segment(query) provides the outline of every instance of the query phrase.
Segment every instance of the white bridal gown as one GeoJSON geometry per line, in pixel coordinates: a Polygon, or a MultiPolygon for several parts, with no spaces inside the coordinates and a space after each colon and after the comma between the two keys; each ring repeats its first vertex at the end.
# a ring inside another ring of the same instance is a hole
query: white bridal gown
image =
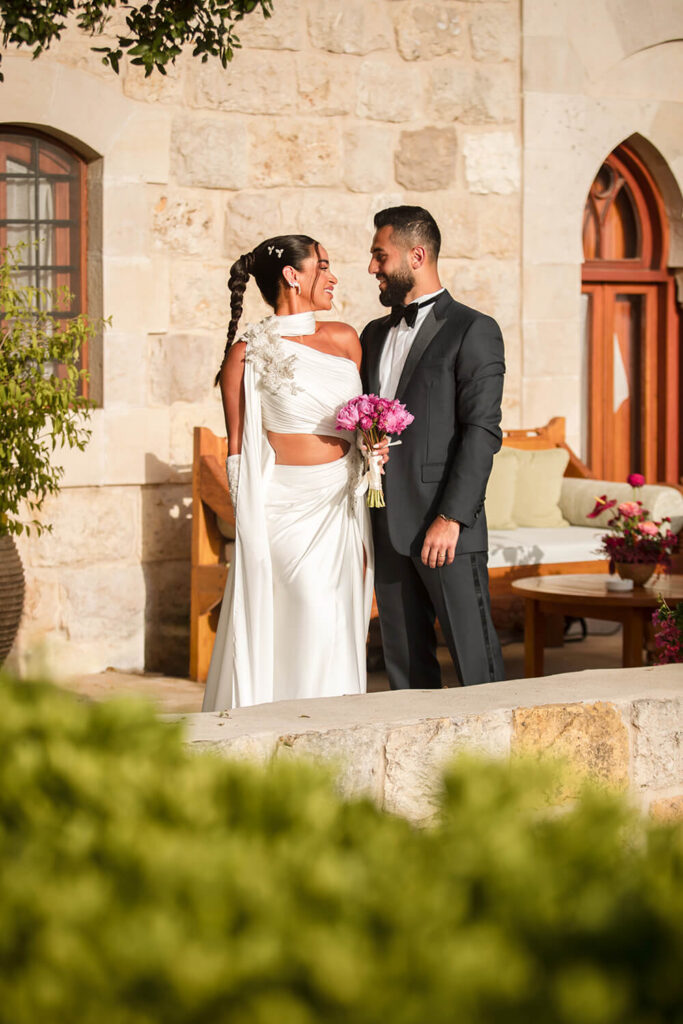
{"type": "Polygon", "coordinates": [[[236,517],[236,539],[202,706],[205,712],[281,700],[358,693],[366,691],[365,648],[373,588],[372,535],[363,490],[362,462],[352,433],[336,431],[336,414],[342,405],[363,391],[355,362],[318,351],[281,335],[284,328],[293,334],[293,317],[270,317],[248,328],[238,340],[246,342],[244,386],[245,411],[236,517]],[[348,454],[334,462],[308,466],[276,465],[274,453],[265,432],[304,433],[346,438],[350,445],[348,454]]]}

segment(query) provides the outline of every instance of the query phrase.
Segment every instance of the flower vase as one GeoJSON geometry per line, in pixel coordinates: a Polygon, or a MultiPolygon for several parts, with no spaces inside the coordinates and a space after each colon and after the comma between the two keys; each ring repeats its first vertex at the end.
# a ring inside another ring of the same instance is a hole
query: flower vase
{"type": "Polygon", "coordinates": [[[631,563],[615,562],[616,571],[620,578],[626,580],[632,580],[635,586],[644,586],[653,574],[656,567],[656,563],[631,563]]]}

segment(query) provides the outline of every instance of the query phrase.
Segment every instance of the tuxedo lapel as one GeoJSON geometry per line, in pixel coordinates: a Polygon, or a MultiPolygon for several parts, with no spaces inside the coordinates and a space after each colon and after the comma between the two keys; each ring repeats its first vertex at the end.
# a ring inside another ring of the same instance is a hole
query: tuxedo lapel
{"type": "Polygon", "coordinates": [[[379,370],[381,354],[386,340],[389,328],[389,321],[388,317],[377,322],[376,327],[368,341],[366,350],[367,372],[367,390],[369,394],[379,394],[379,370]]]}
{"type": "Polygon", "coordinates": [[[448,307],[452,300],[448,292],[444,291],[426,317],[417,333],[409,352],[396,389],[396,398],[400,400],[420,360],[431,342],[444,325],[446,318],[448,307]]]}

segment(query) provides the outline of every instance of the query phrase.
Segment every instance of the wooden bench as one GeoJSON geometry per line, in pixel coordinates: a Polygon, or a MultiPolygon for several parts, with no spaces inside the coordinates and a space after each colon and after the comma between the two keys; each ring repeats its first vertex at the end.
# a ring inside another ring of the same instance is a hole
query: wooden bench
{"type": "MultiPolygon", "coordinates": [[[[566,443],[565,438],[565,417],[554,417],[545,426],[531,429],[512,429],[503,431],[503,446],[531,450],[540,450],[561,447],[569,453],[569,461],[563,476],[567,477],[588,479],[594,477],[591,472],[566,443]]],[[[513,595],[512,582],[517,579],[533,576],[584,573],[601,573],[607,571],[608,564],[607,560],[593,560],[561,563],[545,563],[489,568],[489,585],[492,598],[513,595]]]]}

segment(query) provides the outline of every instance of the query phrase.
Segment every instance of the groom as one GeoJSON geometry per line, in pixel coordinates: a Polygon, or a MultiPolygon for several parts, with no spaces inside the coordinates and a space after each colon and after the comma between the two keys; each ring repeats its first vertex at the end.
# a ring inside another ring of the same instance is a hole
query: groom
{"type": "Polygon", "coordinates": [[[436,655],[435,615],[439,621],[462,685],[478,684],[504,678],[500,645],[491,618],[487,568],[487,534],[484,499],[493,456],[501,448],[501,403],[505,365],[502,335],[495,320],[455,301],[440,284],[437,260],[442,238],[433,217],[421,207],[399,206],[376,213],[369,271],[379,282],[380,303],[391,308],[389,314],[368,324],[362,333],[364,391],[401,400],[415,418],[391,453],[384,480],[386,508],[372,511],[375,552],[375,586],[386,666],[392,689],[441,687],[441,671],[436,655]]]}

